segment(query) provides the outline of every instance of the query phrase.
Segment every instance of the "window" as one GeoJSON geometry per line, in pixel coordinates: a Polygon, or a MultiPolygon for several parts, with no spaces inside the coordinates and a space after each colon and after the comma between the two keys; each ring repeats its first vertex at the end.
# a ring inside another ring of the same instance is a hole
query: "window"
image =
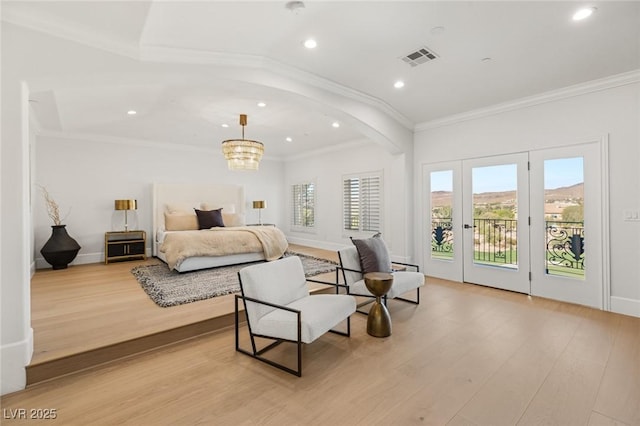
{"type": "Polygon", "coordinates": [[[382,180],[382,173],[377,174],[359,175],[354,175],[343,177],[343,229],[347,231],[356,232],[381,232],[382,180]]]}
{"type": "Polygon", "coordinates": [[[304,230],[315,229],[315,183],[304,183],[302,184],[296,184],[292,185],[292,221],[291,223],[292,229],[298,228],[304,230]]]}

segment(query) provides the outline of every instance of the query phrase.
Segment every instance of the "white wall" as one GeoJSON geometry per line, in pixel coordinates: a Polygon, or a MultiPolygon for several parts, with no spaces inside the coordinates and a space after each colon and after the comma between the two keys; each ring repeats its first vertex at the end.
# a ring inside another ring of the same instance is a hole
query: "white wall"
{"type": "MultiPolygon", "coordinates": [[[[611,307],[613,311],[640,316],[640,222],[623,221],[623,210],[640,211],[640,86],[637,82],[544,103],[419,131],[415,134],[414,183],[418,191],[421,186],[421,165],[431,163],[523,151],[597,140],[608,135],[610,147],[609,154],[610,184],[608,190],[610,202],[611,276],[611,307]]],[[[422,253],[422,248],[416,244],[416,253],[422,253]]]]}
{"type": "MultiPolygon", "coordinates": [[[[377,144],[367,141],[361,141],[344,147],[339,150],[315,154],[294,159],[286,162],[285,179],[286,191],[289,198],[291,185],[311,181],[316,183],[316,209],[315,213],[316,227],[314,233],[298,232],[292,231],[289,226],[291,221],[290,211],[287,212],[283,227],[292,242],[334,250],[351,243],[342,230],[342,177],[347,174],[383,171],[383,237],[388,245],[393,259],[397,261],[410,261],[413,242],[409,230],[410,218],[406,213],[412,211],[412,190],[407,182],[405,170],[412,167],[405,154],[392,154],[377,144]]],[[[286,203],[290,205],[290,197],[286,203]]]]}
{"type": "Polygon", "coordinates": [[[26,372],[25,367],[30,360],[33,352],[33,331],[30,325],[30,297],[28,284],[30,275],[30,258],[28,249],[31,236],[30,228],[29,193],[29,134],[28,87],[16,75],[2,71],[2,141],[0,153],[1,164],[0,209],[0,229],[2,233],[0,248],[0,308],[2,315],[0,325],[0,371],[2,375],[0,379],[0,393],[4,394],[24,388],[26,384],[26,372]]]}
{"type": "MultiPolygon", "coordinates": [[[[36,171],[35,183],[46,187],[60,206],[61,216],[68,214],[63,223],[67,225],[67,231],[82,247],[74,264],[104,261],[104,232],[113,230],[122,220],[114,210],[114,199],[138,199],[138,228],[147,231],[147,246],[149,251],[152,245],[152,183],[238,183],[244,185],[247,202],[256,199],[268,199],[268,208],[262,211],[263,221],[280,225],[284,204],[282,163],[265,159],[261,162],[259,172],[237,172],[229,171],[218,144],[208,148],[192,148],[176,145],[122,141],[118,143],[44,135],[37,138],[36,171]]],[[[36,266],[40,268],[49,266],[38,252],[50,236],[52,224],[47,215],[43,197],[36,196],[34,208],[34,225],[36,266]]],[[[247,222],[257,222],[257,212],[247,205],[247,222]]]]}

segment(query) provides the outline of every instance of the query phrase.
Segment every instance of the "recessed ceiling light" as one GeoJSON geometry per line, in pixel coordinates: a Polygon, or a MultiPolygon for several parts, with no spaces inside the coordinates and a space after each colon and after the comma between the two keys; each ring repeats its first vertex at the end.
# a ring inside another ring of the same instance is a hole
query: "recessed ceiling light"
{"type": "Polygon", "coordinates": [[[290,137],[286,137],[285,139],[287,142],[291,142],[294,140],[290,137]]]}
{"type": "Polygon", "coordinates": [[[338,128],[340,127],[340,123],[336,121],[337,122],[333,122],[332,125],[333,128],[338,128]]]}
{"type": "Polygon", "coordinates": [[[596,8],[594,7],[585,7],[587,8],[582,8],[575,12],[572,18],[575,21],[577,21],[585,19],[592,15],[595,12],[596,8]]]}
{"type": "Polygon", "coordinates": [[[221,125],[221,127],[226,128],[230,127],[229,126],[229,125],[225,123],[221,125]]]}
{"type": "Polygon", "coordinates": [[[313,49],[317,47],[317,44],[316,40],[310,38],[310,39],[305,40],[304,43],[305,48],[309,49],[313,49]]]}
{"type": "Polygon", "coordinates": [[[128,111],[127,112],[128,115],[133,115],[137,114],[137,111],[133,110],[130,110],[128,111]]]}
{"type": "Polygon", "coordinates": [[[257,106],[263,108],[261,107],[266,107],[266,103],[264,102],[259,102],[258,101],[257,106]]]}
{"type": "Polygon", "coordinates": [[[402,88],[406,85],[405,84],[402,80],[399,80],[394,83],[394,87],[398,89],[402,88]]]}

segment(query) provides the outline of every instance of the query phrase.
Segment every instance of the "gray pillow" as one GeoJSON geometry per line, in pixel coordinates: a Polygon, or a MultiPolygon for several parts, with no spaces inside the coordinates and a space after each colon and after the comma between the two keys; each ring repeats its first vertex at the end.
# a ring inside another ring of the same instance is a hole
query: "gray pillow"
{"type": "Polygon", "coordinates": [[[356,247],[360,258],[361,269],[363,273],[376,272],[391,272],[391,263],[389,254],[385,243],[380,234],[379,233],[370,238],[364,239],[358,239],[350,238],[356,247]]]}

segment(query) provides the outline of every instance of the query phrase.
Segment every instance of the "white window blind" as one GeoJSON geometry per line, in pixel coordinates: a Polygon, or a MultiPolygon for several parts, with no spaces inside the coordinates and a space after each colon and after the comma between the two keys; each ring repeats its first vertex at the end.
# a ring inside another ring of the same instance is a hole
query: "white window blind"
{"type": "Polygon", "coordinates": [[[315,228],[315,187],[314,183],[304,183],[302,184],[296,184],[292,185],[292,220],[291,224],[293,228],[315,228]]]}
{"type": "Polygon", "coordinates": [[[343,229],[348,231],[361,232],[381,232],[382,188],[382,175],[367,175],[365,176],[351,176],[343,178],[343,229]]]}

